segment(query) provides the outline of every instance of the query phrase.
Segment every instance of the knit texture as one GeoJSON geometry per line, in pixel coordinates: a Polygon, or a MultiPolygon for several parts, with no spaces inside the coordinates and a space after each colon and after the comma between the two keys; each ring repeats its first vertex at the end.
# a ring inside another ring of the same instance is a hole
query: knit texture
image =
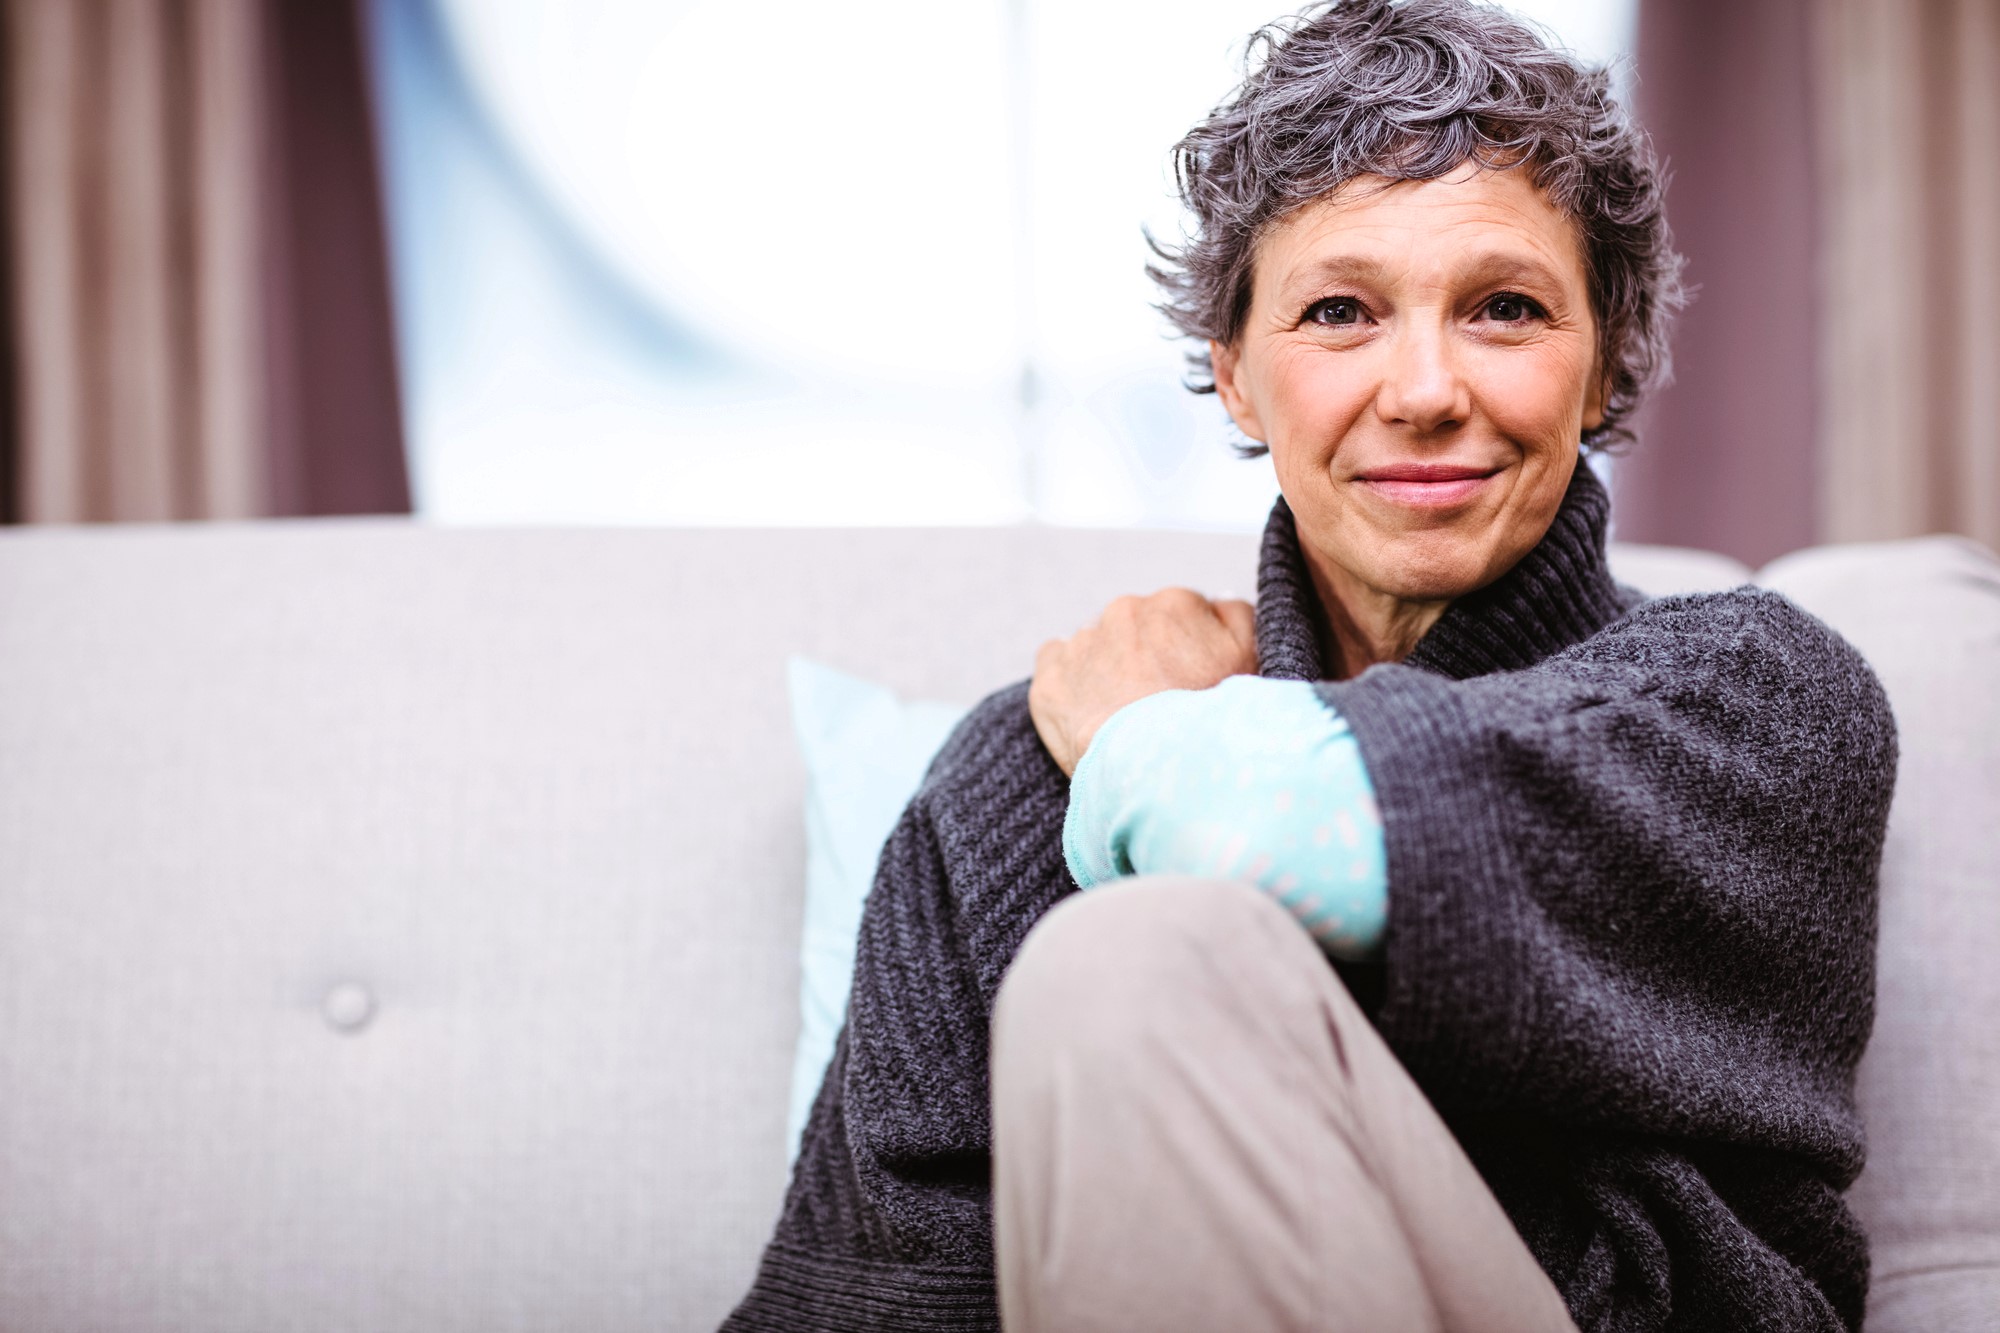
{"type": "MultiPolygon", "coordinates": [[[[1257,614],[1261,674],[1310,681],[1353,726],[1382,806],[1389,865],[1389,922],[1381,965],[1336,967],[1459,1139],[1585,1330],[1858,1330],[1867,1284],[1867,1243],[1841,1196],[1863,1160],[1852,1078],[1872,1023],[1877,875],[1895,764],[1894,727],[1882,688],[1853,648],[1784,598],[1754,589],[1645,601],[1611,581],[1602,556],[1608,499],[1582,466],[1542,543],[1499,581],[1452,604],[1407,661],[1324,682],[1315,597],[1288,506],[1275,503],[1261,552],[1257,614]]],[[[1068,784],[1032,728],[1024,680],[987,697],[955,730],[885,846],[861,926],[849,1015],[807,1128],[781,1217],[751,1290],[726,1330],[997,1330],[990,1203],[987,1025],[1001,977],[1035,919],[1075,887],[1060,847],[1068,784]]]]}

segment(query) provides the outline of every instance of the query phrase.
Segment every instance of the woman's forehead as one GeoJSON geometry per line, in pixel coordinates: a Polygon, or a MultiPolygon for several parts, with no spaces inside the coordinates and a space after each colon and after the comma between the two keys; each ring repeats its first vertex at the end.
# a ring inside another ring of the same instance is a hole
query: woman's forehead
{"type": "Polygon", "coordinates": [[[1377,176],[1360,177],[1284,216],[1259,239],[1254,260],[1259,286],[1276,291],[1329,280],[1451,282],[1538,278],[1583,290],[1587,280],[1583,247],[1577,228],[1520,167],[1494,171],[1467,164],[1445,176],[1427,180],[1392,180],[1377,176]]]}

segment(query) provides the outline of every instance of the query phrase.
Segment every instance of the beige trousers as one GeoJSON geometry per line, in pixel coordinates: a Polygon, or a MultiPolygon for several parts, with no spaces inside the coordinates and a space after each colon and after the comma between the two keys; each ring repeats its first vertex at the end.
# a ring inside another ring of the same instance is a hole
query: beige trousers
{"type": "Polygon", "coordinates": [[[994,1181],[1001,1313],[1008,1333],[1251,1333],[1334,1330],[1530,1333],[1575,1329],[1559,1295],[1450,1133],[1304,931],[1278,906],[1248,884],[1145,876],[1072,897],[1036,925],[1006,977],[997,1000],[992,1045],[994,1181]]]}

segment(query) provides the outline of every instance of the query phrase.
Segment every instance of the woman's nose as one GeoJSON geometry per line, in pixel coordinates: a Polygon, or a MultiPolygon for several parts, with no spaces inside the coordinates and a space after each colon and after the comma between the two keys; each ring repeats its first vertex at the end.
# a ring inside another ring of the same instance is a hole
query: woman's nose
{"type": "Polygon", "coordinates": [[[1441,329],[1405,327],[1393,336],[1376,401],[1378,416],[1387,424],[1404,426],[1419,433],[1428,434],[1465,421],[1471,413],[1469,389],[1455,364],[1449,337],[1441,329]]]}

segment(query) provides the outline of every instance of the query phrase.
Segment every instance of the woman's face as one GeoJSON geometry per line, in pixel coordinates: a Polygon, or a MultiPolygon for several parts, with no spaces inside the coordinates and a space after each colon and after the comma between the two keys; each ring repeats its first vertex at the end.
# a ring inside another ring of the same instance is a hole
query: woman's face
{"type": "Polygon", "coordinates": [[[1218,393],[1243,433],[1267,445],[1321,593],[1430,602],[1458,597],[1499,577],[1539,541],[1551,523],[1577,463],[1581,433],[1602,423],[1604,389],[1583,250],[1574,227],[1519,170],[1493,171],[1466,165],[1449,176],[1419,183],[1360,178],[1273,226],[1257,245],[1249,310],[1234,346],[1211,345],[1218,393]]]}

